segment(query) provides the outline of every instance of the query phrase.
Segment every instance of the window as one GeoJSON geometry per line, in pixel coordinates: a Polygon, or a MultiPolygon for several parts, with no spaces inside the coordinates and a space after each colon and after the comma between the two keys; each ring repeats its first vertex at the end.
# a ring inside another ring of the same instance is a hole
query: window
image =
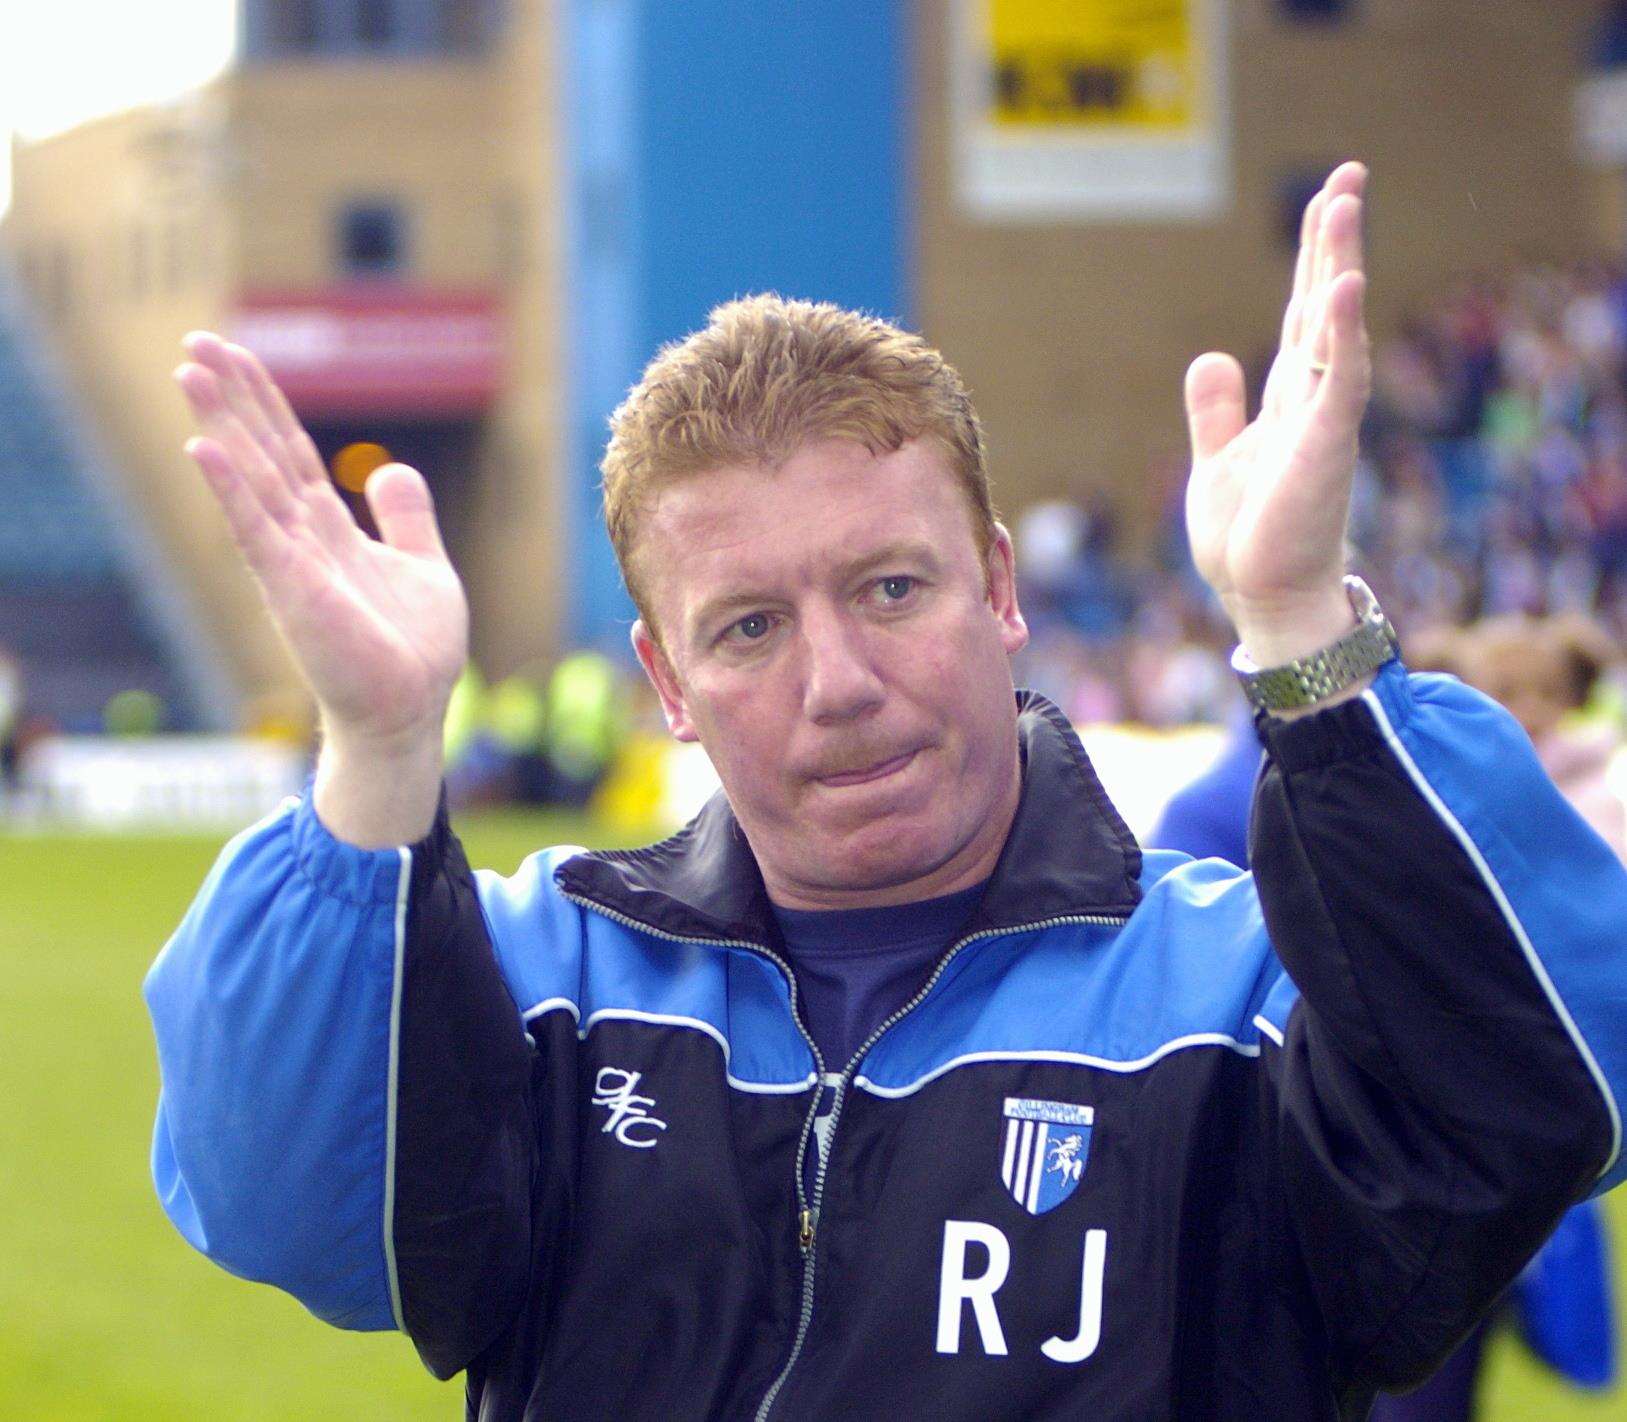
{"type": "Polygon", "coordinates": [[[357,0],[355,15],[356,37],[362,47],[368,49],[391,49],[397,47],[401,39],[401,18],[394,0],[357,0]]]}
{"type": "Polygon", "coordinates": [[[241,0],[246,54],[255,61],[305,55],[383,55],[452,56],[485,53],[495,39],[507,0],[241,0]]]}
{"type": "Polygon", "coordinates": [[[1590,57],[1593,67],[1600,69],[1618,68],[1627,65],[1627,4],[1620,0],[1613,0],[1598,21],[1593,32],[1590,57]]]}
{"type": "Polygon", "coordinates": [[[318,47],[319,33],[318,0],[246,0],[244,18],[244,27],[250,54],[256,57],[311,53],[318,47]]]}
{"type": "Polygon", "coordinates": [[[347,276],[386,276],[398,273],[404,264],[404,220],[399,204],[386,201],[370,201],[352,204],[342,211],[340,223],[340,267],[347,276]]]}
{"type": "Polygon", "coordinates": [[[1276,223],[1278,240],[1290,255],[1297,253],[1303,215],[1310,201],[1322,187],[1327,172],[1331,171],[1332,163],[1324,167],[1310,166],[1293,171],[1279,181],[1277,193],[1276,223]]]}
{"type": "Polygon", "coordinates": [[[1278,0],[1281,13],[1290,21],[1321,23],[1331,23],[1347,18],[1350,11],[1354,8],[1352,0],[1278,0]]]}
{"type": "Polygon", "coordinates": [[[441,37],[446,52],[456,54],[476,54],[485,51],[496,37],[499,26],[498,16],[499,0],[439,0],[441,37]]]}

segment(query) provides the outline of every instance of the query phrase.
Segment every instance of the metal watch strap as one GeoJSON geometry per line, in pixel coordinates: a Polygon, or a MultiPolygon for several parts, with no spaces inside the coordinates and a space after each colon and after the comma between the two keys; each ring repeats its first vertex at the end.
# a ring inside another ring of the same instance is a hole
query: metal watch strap
{"type": "Polygon", "coordinates": [[[1351,574],[1342,580],[1358,623],[1354,629],[1331,644],[1307,656],[1271,668],[1257,669],[1240,644],[1230,660],[1252,707],[1257,711],[1278,711],[1311,706],[1366,676],[1399,655],[1400,649],[1397,635],[1365,581],[1351,574]]]}

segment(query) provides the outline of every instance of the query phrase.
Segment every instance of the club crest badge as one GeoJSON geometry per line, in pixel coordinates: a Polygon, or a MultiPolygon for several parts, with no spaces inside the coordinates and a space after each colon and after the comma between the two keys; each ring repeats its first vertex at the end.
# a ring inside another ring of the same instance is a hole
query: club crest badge
{"type": "Polygon", "coordinates": [[[1086,1166],[1094,1121],[1093,1107],[1024,1098],[1006,1098],[1003,1106],[1004,1134],[1002,1154],[1002,1177],[1006,1187],[1020,1207],[1035,1215],[1047,1212],[1066,1200],[1078,1186],[1086,1166]]]}

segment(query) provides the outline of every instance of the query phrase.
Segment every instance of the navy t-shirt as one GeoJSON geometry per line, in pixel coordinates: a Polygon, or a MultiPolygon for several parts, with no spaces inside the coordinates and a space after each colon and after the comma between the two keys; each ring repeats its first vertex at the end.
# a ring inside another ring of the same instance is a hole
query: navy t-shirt
{"type": "MultiPolygon", "coordinates": [[[[833,1101],[832,1085],[858,1049],[885,1019],[905,1005],[924,985],[934,967],[969,920],[985,886],[980,884],[944,897],[895,906],[827,911],[792,910],[775,906],[787,959],[797,982],[800,1013],[822,1057],[826,1076],[816,1127],[820,1155],[825,1151],[827,1118],[833,1101]]],[[[807,1174],[810,1194],[814,1161],[810,1151],[807,1174]]]]}

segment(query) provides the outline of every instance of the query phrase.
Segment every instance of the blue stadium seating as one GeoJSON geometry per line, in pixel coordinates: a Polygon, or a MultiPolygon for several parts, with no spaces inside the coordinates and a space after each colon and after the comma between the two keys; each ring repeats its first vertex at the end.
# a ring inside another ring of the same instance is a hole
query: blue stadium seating
{"type": "Polygon", "coordinates": [[[152,619],[150,590],[142,587],[99,484],[107,475],[91,466],[95,443],[75,421],[84,419],[38,347],[10,274],[0,267],[0,643],[23,663],[26,708],[69,730],[98,730],[104,703],[117,691],[134,688],[153,692],[164,700],[171,728],[190,728],[198,719],[171,645],[152,619]]]}

